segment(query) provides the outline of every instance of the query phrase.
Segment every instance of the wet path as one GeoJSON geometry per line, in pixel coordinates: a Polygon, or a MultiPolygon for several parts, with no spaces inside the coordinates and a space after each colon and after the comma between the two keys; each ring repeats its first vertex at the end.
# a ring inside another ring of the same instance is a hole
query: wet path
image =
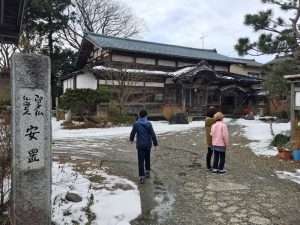
{"type": "MultiPolygon", "coordinates": [[[[300,168],[300,164],[281,161],[275,158],[256,157],[247,146],[248,141],[239,135],[240,126],[229,126],[231,135],[230,140],[231,144],[226,159],[226,168],[228,172],[226,175],[218,175],[207,172],[205,166],[206,146],[204,140],[204,129],[195,129],[190,132],[169,133],[158,136],[160,148],[152,151],[152,171],[151,178],[147,179],[144,185],[139,185],[142,202],[142,215],[131,224],[153,224],[216,225],[220,224],[229,225],[280,225],[300,225],[300,185],[290,181],[278,179],[275,174],[274,170],[285,170],[290,171],[294,168],[300,168]]],[[[95,161],[103,166],[108,166],[113,169],[113,173],[135,181],[137,177],[137,160],[135,146],[130,144],[127,139],[73,139],[75,140],[56,140],[53,146],[54,157],[67,156],[73,159],[77,157],[95,161]]]]}

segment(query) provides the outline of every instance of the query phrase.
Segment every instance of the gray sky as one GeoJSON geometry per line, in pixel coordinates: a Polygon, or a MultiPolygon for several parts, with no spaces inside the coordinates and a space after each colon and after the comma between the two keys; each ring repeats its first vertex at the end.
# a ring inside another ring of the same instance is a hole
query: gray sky
{"type": "MultiPolygon", "coordinates": [[[[243,24],[245,14],[249,13],[253,14],[263,9],[275,7],[271,5],[262,4],[260,0],[121,0],[131,7],[136,15],[144,19],[148,27],[148,31],[142,37],[143,40],[198,48],[203,48],[203,42],[200,36],[206,36],[204,40],[204,48],[209,49],[216,49],[218,53],[232,57],[239,57],[234,49],[234,45],[236,44],[239,37],[250,37],[253,41],[258,35],[253,32],[251,28],[243,24]]],[[[243,58],[255,58],[256,61],[264,63],[274,58],[274,56],[262,56],[258,57],[246,56],[243,58]]],[[[278,8],[274,9],[279,12],[278,8]]]]}

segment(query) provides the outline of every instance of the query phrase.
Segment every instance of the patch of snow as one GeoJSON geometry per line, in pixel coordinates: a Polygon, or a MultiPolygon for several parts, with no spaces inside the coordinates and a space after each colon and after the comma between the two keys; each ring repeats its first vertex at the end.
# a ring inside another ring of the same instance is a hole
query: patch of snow
{"type": "Polygon", "coordinates": [[[155,197],[154,199],[157,203],[158,204],[153,210],[158,216],[158,221],[159,223],[163,223],[167,218],[167,217],[171,215],[172,211],[173,204],[175,203],[176,199],[176,195],[168,192],[169,193],[160,194],[156,196],[155,197]]]}
{"type": "Polygon", "coordinates": [[[159,71],[146,70],[136,69],[117,69],[109,67],[101,66],[97,66],[93,67],[93,69],[100,70],[108,71],[121,72],[136,73],[153,74],[163,75],[167,75],[171,74],[169,72],[159,71]]]}
{"type": "Polygon", "coordinates": [[[287,179],[297,183],[300,184],[300,169],[298,169],[294,172],[280,171],[276,171],[277,176],[281,179],[287,179]]]}
{"type": "Polygon", "coordinates": [[[188,72],[194,69],[196,67],[192,66],[190,67],[186,67],[176,71],[171,74],[176,77],[188,72]]]}
{"type": "Polygon", "coordinates": [[[229,79],[235,79],[233,77],[225,76],[223,74],[222,78],[229,79]]]}
{"type": "MultiPolygon", "coordinates": [[[[101,128],[77,129],[70,130],[64,129],[59,125],[62,122],[58,122],[54,119],[52,120],[53,134],[53,140],[72,138],[84,138],[107,139],[115,137],[129,137],[132,127],[123,127],[101,128]]],[[[157,135],[171,132],[188,131],[194,128],[204,128],[204,121],[194,121],[188,124],[175,124],[171,125],[166,121],[151,121],[153,128],[157,135]]]]}
{"type": "MultiPolygon", "coordinates": [[[[240,125],[242,126],[243,136],[252,141],[248,146],[249,146],[256,155],[271,156],[276,156],[278,152],[277,151],[276,147],[270,146],[271,141],[272,143],[273,137],[271,131],[270,123],[268,123],[261,121],[257,118],[254,120],[237,119],[236,121],[229,122],[234,125],[240,125]]],[[[274,123],[272,124],[274,135],[281,133],[288,133],[290,129],[290,123],[274,123]]]]}
{"type": "Polygon", "coordinates": [[[140,195],[136,184],[126,179],[115,176],[111,176],[100,170],[87,171],[84,175],[73,170],[74,164],[59,164],[53,161],[52,177],[53,181],[52,192],[52,200],[53,206],[52,211],[53,221],[59,224],[73,224],[71,220],[75,220],[84,225],[88,220],[87,213],[83,210],[88,204],[89,200],[93,195],[94,199],[90,207],[91,211],[95,213],[96,217],[92,224],[97,225],[102,225],[117,224],[121,225],[130,224],[129,222],[137,217],[141,212],[140,195]],[[79,194],[84,199],[80,202],[76,203],[65,200],[65,196],[68,191],[79,194]],[[105,180],[101,183],[97,183],[91,182],[87,177],[90,175],[98,175],[105,180]],[[117,184],[125,185],[131,189],[125,190],[118,188],[117,184]]]}

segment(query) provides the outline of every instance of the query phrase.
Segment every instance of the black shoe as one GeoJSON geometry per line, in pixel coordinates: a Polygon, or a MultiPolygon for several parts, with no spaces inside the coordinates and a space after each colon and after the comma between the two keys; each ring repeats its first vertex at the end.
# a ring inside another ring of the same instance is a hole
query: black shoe
{"type": "Polygon", "coordinates": [[[150,172],[146,172],[145,175],[146,178],[150,178],[150,172]]]}
{"type": "Polygon", "coordinates": [[[220,174],[226,174],[228,172],[225,170],[218,170],[217,172],[220,174]]]}
{"type": "Polygon", "coordinates": [[[139,182],[140,184],[144,184],[144,178],[139,178],[139,182]]]}

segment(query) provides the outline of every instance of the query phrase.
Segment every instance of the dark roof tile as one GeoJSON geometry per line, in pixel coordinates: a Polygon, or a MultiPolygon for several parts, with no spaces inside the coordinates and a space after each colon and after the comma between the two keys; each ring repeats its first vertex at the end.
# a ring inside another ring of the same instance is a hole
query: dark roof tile
{"type": "Polygon", "coordinates": [[[169,56],[176,57],[193,59],[202,60],[219,61],[229,63],[240,63],[240,61],[233,58],[222,55],[217,53],[216,49],[200,49],[180,46],[157,43],[138,40],[123,38],[100,35],[95,33],[87,32],[84,37],[98,46],[102,48],[119,50],[132,52],[136,52],[150,54],[169,56]]]}

